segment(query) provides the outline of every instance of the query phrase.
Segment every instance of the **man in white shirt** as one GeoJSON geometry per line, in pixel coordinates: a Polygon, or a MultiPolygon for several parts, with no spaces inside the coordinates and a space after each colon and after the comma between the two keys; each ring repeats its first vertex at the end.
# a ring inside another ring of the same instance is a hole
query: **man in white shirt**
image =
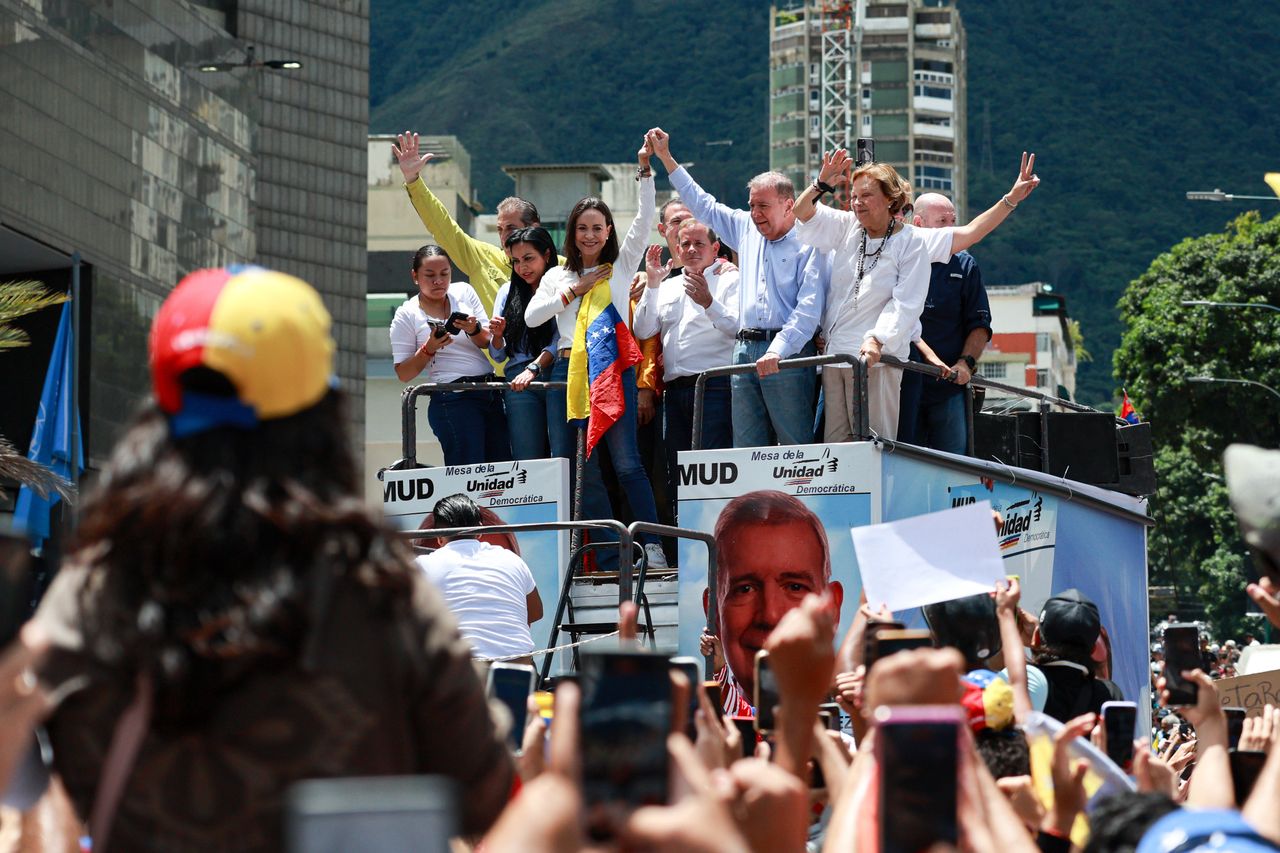
{"type": "MultiPolygon", "coordinates": [[[[634,311],[633,330],[637,337],[660,335],[664,355],[663,436],[667,456],[668,494],[674,502],[676,494],[678,451],[691,449],[695,385],[701,372],[732,363],[737,327],[736,309],[739,272],[729,271],[717,257],[720,245],[717,235],[707,224],[689,219],[678,228],[678,256],[684,267],[681,274],[667,279],[674,260],[660,267],[661,246],[650,246],[647,257],[647,283],[634,311]]],[[[703,411],[701,447],[709,450],[733,446],[730,381],[726,375],[707,379],[703,411]]]]}
{"type": "MultiPolygon", "coordinates": [[[[417,557],[416,563],[441,592],[449,609],[458,621],[459,633],[472,645],[474,657],[485,659],[522,655],[520,662],[532,665],[533,642],[529,626],[543,617],[543,605],[528,565],[512,551],[482,542],[474,536],[449,537],[443,547],[430,554],[417,557]]],[[[455,494],[439,500],[433,509],[435,528],[480,528],[483,524],[479,508],[466,494],[455,494]]]]}

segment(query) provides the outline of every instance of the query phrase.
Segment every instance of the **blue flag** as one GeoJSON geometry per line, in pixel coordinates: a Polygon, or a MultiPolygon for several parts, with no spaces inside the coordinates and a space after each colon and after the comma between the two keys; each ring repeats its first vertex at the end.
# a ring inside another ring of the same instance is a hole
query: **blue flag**
{"type": "MultiPolygon", "coordinates": [[[[75,435],[79,432],[78,413],[73,394],[72,370],[73,366],[72,304],[68,302],[63,305],[62,313],[42,392],[28,455],[29,459],[44,465],[66,479],[72,479],[72,450],[75,435]]],[[[42,498],[25,484],[20,488],[15,509],[14,524],[30,538],[34,547],[41,547],[50,534],[50,514],[55,503],[62,499],[52,491],[48,498],[42,498]]],[[[77,445],[75,474],[83,470],[83,449],[77,445]]]]}

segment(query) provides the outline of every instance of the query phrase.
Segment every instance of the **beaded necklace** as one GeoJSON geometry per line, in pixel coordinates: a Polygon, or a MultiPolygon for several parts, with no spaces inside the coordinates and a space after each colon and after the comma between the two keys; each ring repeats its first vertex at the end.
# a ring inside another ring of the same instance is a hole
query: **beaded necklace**
{"type": "Polygon", "coordinates": [[[861,242],[857,256],[857,274],[853,298],[854,302],[853,307],[855,315],[861,285],[864,275],[874,270],[894,231],[896,220],[891,219],[886,233],[879,247],[870,254],[871,264],[864,269],[864,264],[867,257],[867,233],[864,226],[862,233],[861,242]]]}

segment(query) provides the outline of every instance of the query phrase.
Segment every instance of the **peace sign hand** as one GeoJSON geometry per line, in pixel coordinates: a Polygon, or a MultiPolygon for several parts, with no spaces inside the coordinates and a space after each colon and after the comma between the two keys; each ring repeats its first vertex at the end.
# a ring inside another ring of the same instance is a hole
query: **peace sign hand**
{"type": "Polygon", "coordinates": [[[397,160],[406,184],[414,182],[418,177],[426,163],[430,162],[436,156],[431,153],[419,154],[419,134],[407,131],[397,135],[397,144],[393,143],[392,150],[397,160]]]}
{"type": "Polygon", "coordinates": [[[1023,151],[1019,176],[1012,188],[1007,195],[1010,201],[1015,204],[1019,203],[1028,196],[1040,183],[1039,177],[1034,174],[1035,159],[1037,155],[1023,151]]]}

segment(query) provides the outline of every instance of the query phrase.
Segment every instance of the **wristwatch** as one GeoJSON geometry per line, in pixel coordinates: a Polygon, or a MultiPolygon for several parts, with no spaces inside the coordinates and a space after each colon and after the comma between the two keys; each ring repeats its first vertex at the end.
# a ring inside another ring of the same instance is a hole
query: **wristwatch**
{"type": "Polygon", "coordinates": [[[532,373],[535,377],[540,375],[541,367],[537,361],[532,361],[526,366],[526,370],[532,373]]]}
{"type": "Polygon", "coordinates": [[[970,355],[962,355],[960,358],[967,366],[971,374],[976,370],[976,359],[970,355]]]}

